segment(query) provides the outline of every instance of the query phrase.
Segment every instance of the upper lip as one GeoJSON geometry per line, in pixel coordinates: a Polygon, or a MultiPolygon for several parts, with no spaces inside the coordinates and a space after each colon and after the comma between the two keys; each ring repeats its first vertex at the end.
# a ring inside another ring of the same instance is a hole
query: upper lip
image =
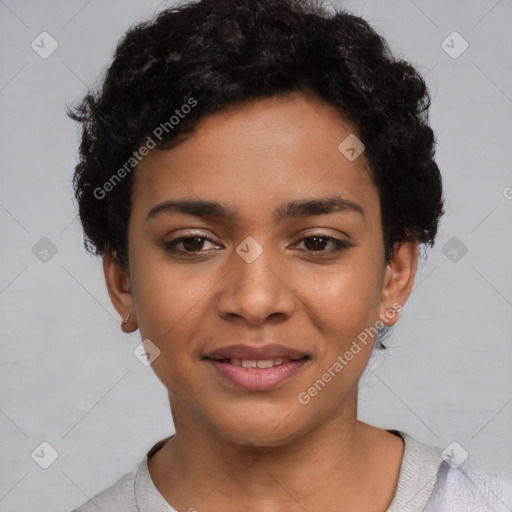
{"type": "Polygon", "coordinates": [[[255,347],[243,344],[237,344],[219,348],[209,353],[205,358],[218,360],[227,359],[256,360],[267,360],[280,358],[296,360],[309,357],[305,353],[279,344],[268,344],[263,346],[255,347]]]}

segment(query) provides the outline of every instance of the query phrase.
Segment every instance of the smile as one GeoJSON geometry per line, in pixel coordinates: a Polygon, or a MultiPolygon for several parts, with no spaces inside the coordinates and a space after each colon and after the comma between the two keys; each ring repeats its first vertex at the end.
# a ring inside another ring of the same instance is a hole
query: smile
{"type": "Polygon", "coordinates": [[[238,388],[244,389],[250,391],[261,391],[275,388],[297,374],[308,360],[307,356],[299,359],[288,359],[282,358],[250,360],[252,359],[206,359],[206,361],[214,367],[218,376],[227,381],[238,388]]]}
{"type": "Polygon", "coordinates": [[[277,358],[275,359],[256,360],[242,359],[230,359],[228,362],[234,366],[248,368],[271,368],[275,366],[279,366],[285,362],[290,362],[290,359],[277,358]]]}

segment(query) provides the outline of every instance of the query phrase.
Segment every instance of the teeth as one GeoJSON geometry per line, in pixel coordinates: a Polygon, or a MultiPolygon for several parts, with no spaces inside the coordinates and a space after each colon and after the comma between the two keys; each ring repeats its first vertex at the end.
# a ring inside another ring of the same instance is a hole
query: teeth
{"type": "Polygon", "coordinates": [[[257,367],[260,368],[270,368],[274,366],[274,361],[272,360],[258,360],[257,363],[257,367]]]}
{"type": "Polygon", "coordinates": [[[283,364],[284,360],[283,358],[275,358],[277,359],[259,360],[249,360],[231,359],[230,363],[235,366],[247,368],[271,368],[283,364]]]}

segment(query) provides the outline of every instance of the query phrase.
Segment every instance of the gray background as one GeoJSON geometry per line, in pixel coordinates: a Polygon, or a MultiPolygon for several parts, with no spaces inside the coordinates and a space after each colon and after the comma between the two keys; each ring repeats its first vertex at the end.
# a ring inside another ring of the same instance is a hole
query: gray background
{"type": "MultiPolygon", "coordinates": [[[[1,65],[0,94],[1,119],[0,190],[1,255],[0,300],[2,356],[0,360],[0,443],[2,458],[0,477],[0,511],[70,510],[132,470],[155,442],[173,432],[166,391],[149,368],[142,365],[131,352],[140,342],[139,333],[123,334],[105,288],[100,260],[83,253],[81,228],[76,221],[71,182],[78,141],[77,127],[65,115],[65,105],[77,101],[108,64],[117,40],[132,23],[149,17],[166,3],[119,0],[29,1],[0,0],[1,65]],[[60,46],[48,59],[42,59],[30,46],[42,31],[48,31],[60,46]],[[58,459],[45,471],[30,456],[44,440],[58,452],[58,459]],[[45,236],[58,250],[44,257],[37,244],[45,236]]],[[[511,34],[512,4],[509,0],[447,1],[394,0],[385,2],[354,0],[342,4],[368,19],[389,41],[396,53],[411,60],[425,74],[434,99],[430,119],[439,141],[437,159],[444,176],[447,209],[437,244],[419,270],[415,288],[390,341],[394,348],[372,361],[361,388],[360,418],[381,427],[402,429],[422,441],[444,448],[454,440],[467,450],[470,458],[498,465],[512,461],[512,339],[512,234],[511,115],[512,111],[511,34]],[[455,30],[469,43],[469,48],[455,60],[444,51],[440,43],[455,30]]]]}

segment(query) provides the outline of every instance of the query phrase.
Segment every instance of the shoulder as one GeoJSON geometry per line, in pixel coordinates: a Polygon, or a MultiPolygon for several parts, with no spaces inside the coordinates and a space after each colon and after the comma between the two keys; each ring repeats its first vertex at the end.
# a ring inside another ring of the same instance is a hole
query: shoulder
{"type": "Polygon", "coordinates": [[[490,467],[478,460],[473,461],[469,459],[457,465],[452,449],[449,455],[441,448],[423,443],[403,432],[393,431],[404,439],[405,449],[396,494],[387,512],[512,512],[512,481],[510,476],[505,476],[505,472],[490,467]]]}
{"type": "Polygon", "coordinates": [[[439,449],[423,443],[404,432],[394,430],[390,432],[401,437],[404,442],[404,451],[396,490],[393,499],[386,512],[414,512],[423,511],[426,504],[432,494],[437,473],[442,460],[439,449]]]}
{"type": "Polygon", "coordinates": [[[122,476],[119,480],[109,487],[105,489],[82,505],[71,512],[75,512],[126,512],[139,512],[141,506],[143,506],[145,512],[152,510],[175,512],[173,508],[168,505],[155,487],[152,481],[148,470],[147,463],[148,459],[162,447],[172,435],[159,441],[152,446],[139,464],[138,468],[122,476]]]}
{"type": "Polygon", "coordinates": [[[424,512],[510,512],[512,508],[512,482],[502,474],[497,471],[477,463],[475,465],[464,463],[457,467],[452,467],[447,461],[443,461],[439,468],[433,493],[424,512]]]}
{"type": "Polygon", "coordinates": [[[135,482],[137,474],[137,469],[126,474],[112,485],[108,487],[79,507],[71,512],[96,512],[100,510],[103,512],[139,512],[136,500],[135,489],[135,482]]]}

